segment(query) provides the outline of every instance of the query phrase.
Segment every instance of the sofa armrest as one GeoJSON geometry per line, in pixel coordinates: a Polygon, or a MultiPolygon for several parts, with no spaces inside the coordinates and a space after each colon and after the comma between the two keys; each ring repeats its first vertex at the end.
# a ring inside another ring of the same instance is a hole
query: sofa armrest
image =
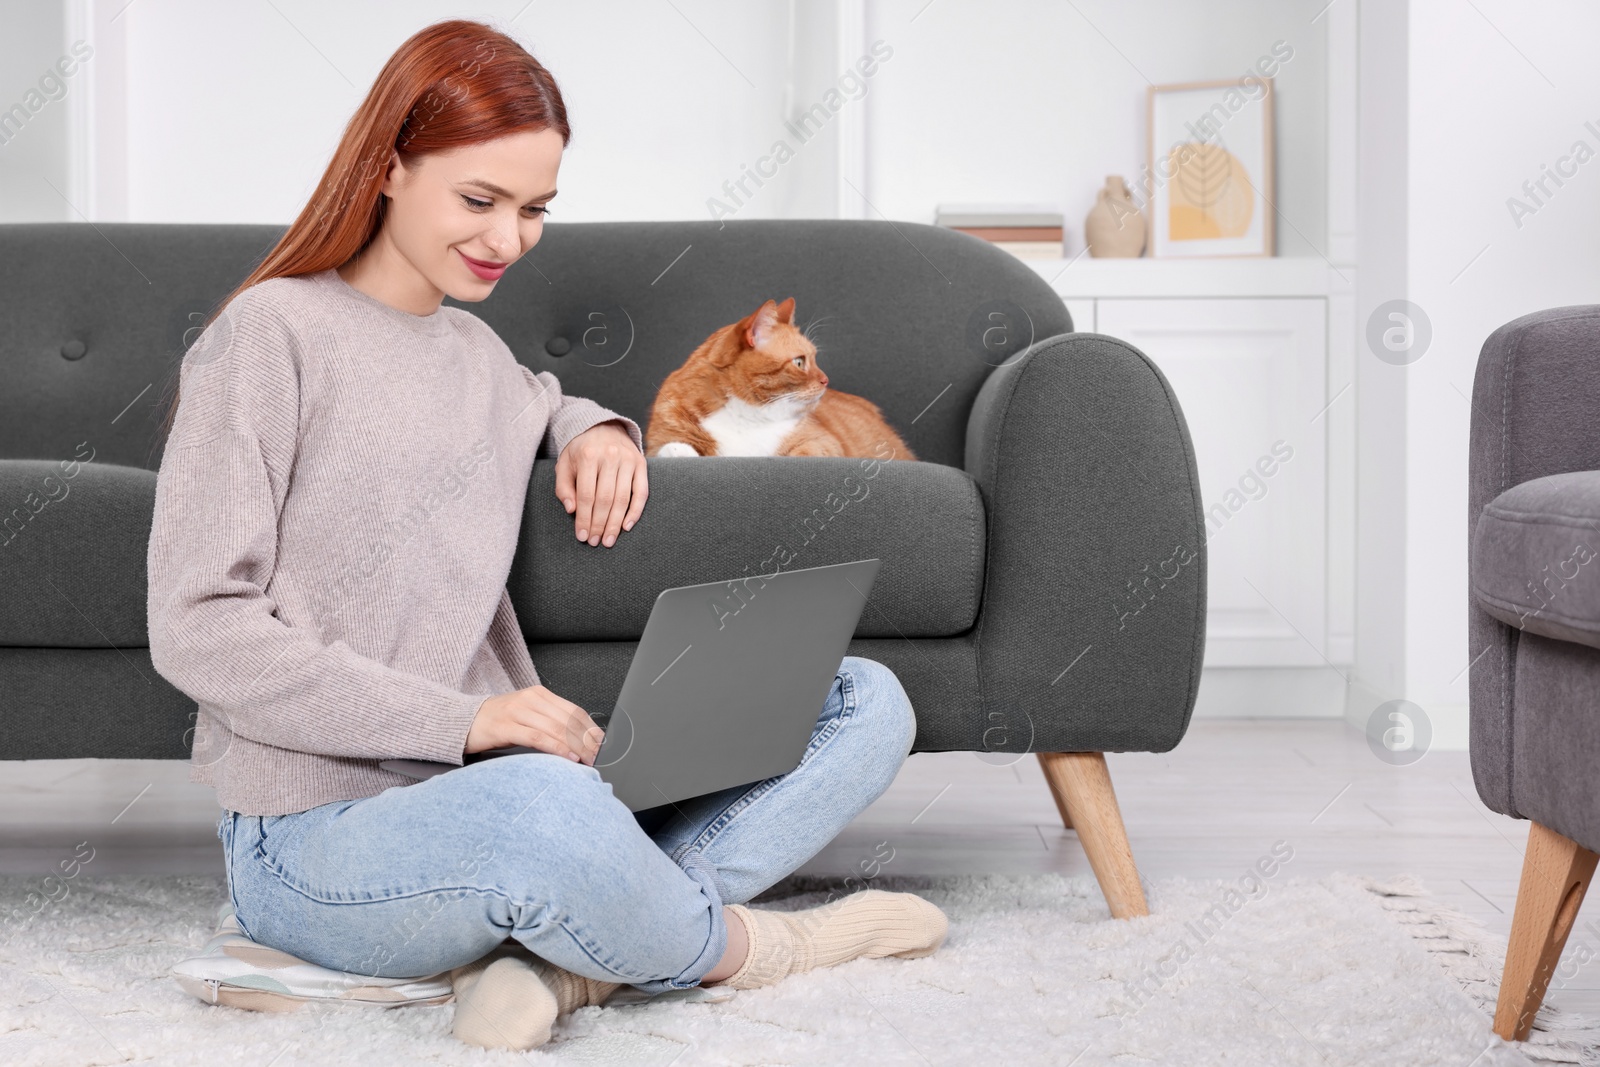
{"type": "Polygon", "coordinates": [[[982,602],[974,634],[984,706],[975,751],[1169,751],[1183,738],[1198,690],[1205,642],[1206,576],[1205,529],[1194,452],[1178,399],[1160,369],[1136,348],[1115,338],[1094,334],[1061,334],[1039,342],[993,371],[976,396],[968,421],[964,467],[978,484],[986,508],[987,554],[982,602]]]}
{"type": "Polygon", "coordinates": [[[1515,629],[1600,649],[1600,585],[1595,579],[1600,557],[1600,469],[1551,475],[1522,482],[1496,497],[1481,511],[1469,549],[1470,588],[1480,608],[1515,629]]]}
{"type": "MultiPolygon", "coordinates": [[[[1550,308],[1513,319],[1494,331],[1483,344],[1475,370],[1469,428],[1469,490],[1467,544],[1472,545],[1481,516],[1490,502],[1516,485],[1550,475],[1600,469],[1600,421],[1592,416],[1600,397],[1600,304],[1550,308]]],[[[1470,760],[1476,787],[1485,805],[1498,812],[1516,817],[1512,785],[1516,628],[1486,611],[1472,590],[1478,577],[1470,572],[1467,584],[1470,760]]]]}

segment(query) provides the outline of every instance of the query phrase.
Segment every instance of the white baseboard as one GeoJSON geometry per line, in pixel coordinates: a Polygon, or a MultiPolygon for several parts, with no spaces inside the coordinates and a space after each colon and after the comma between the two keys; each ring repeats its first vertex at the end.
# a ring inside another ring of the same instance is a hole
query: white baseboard
{"type": "MultiPolygon", "coordinates": [[[[1431,734],[1430,749],[1441,751],[1467,751],[1469,747],[1469,706],[1465,703],[1417,705],[1427,718],[1431,734]]],[[[1350,688],[1343,717],[1354,728],[1365,731],[1375,709],[1395,698],[1391,695],[1379,692],[1357,679],[1350,688]]]]}
{"type": "MultiPolygon", "coordinates": [[[[1343,675],[1329,667],[1247,668],[1205,668],[1193,715],[1197,718],[1319,719],[1342,719],[1362,732],[1374,710],[1394,697],[1374,690],[1358,678],[1350,667],[1340,666],[1343,675]]],[[[1445,751],[1468,750],[1468,706],[1463,703],[1423,707],[1431,732],[1430,749],[1445,751]]]]}

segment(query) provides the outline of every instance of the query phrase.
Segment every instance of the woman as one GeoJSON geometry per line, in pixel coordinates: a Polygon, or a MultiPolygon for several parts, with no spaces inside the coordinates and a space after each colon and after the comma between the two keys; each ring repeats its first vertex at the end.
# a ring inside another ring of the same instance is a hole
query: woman
{"type": "Polygon", "coordinates": [[[913,894],[866,890],[803,912],[775,912],[742,905],[813,856],[890,784],[914,740],[914,713],[893,672],[871,660],[845,656],[800,765],[789,774],[686,801],[648,827],[615,798],[592,765],[603,733],[584,710],[541,685],[505,588],[535,452],[557,456],[556,493],[587,545],[609,547],[641,518],[649,487],[638,424],[522,367],[482,319],[440,301],[487,299],[500,275],[538,241],[569,131],[561,95],[548,71],[511,39],[476,22],[452,20],[422,29],[395,52],[350,123],[311,201],[185,357],[159,476],[149,558],[149,648],[157,670],[200,705],[191,779],[216,787],[232,905],[247,936],[324,967],[390,977],[453,973],[456,1035],[471,1044],[527,1048],[547,1040],[554,1018],[630,984],[649,993],[717,982],[745,989],[858,956],[926,956],[948,928],[941,910],[913,894]],[[538,751],[486,760],[416,783],[379,765],[389,758],[463,763],[464,754],[521,744],[538,751]],[[511,937],[538,958],[493,951],[511,937]]]}

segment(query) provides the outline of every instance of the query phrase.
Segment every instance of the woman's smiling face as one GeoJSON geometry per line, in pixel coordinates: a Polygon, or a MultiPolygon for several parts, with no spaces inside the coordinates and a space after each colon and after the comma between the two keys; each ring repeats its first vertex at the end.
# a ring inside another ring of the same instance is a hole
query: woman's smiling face
{"type": "Polygon", "coordinates": [[[503,270],[535,245],[542,234],[545,204],[554,197],[563,144],[559,132],[547,130],[520,132],[448,152],[423,156],[410,169],[395,157],[381,189],[389,198],[381,237],[434,288],[462,302],[482,301],[490,294],[503,270]]]}

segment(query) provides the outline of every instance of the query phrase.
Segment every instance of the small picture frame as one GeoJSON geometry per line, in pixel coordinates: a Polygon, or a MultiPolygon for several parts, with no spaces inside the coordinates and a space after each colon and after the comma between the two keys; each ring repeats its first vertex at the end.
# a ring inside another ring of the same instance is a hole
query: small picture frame
{"type": "Polygon", "coordinates": [[[1241,78],[1148,87],[1148,190],[1151,230],[1150,255],[1160,258],[1274,255],[1274,200],[1273,78],[1250,75],[1241,78]]]}

